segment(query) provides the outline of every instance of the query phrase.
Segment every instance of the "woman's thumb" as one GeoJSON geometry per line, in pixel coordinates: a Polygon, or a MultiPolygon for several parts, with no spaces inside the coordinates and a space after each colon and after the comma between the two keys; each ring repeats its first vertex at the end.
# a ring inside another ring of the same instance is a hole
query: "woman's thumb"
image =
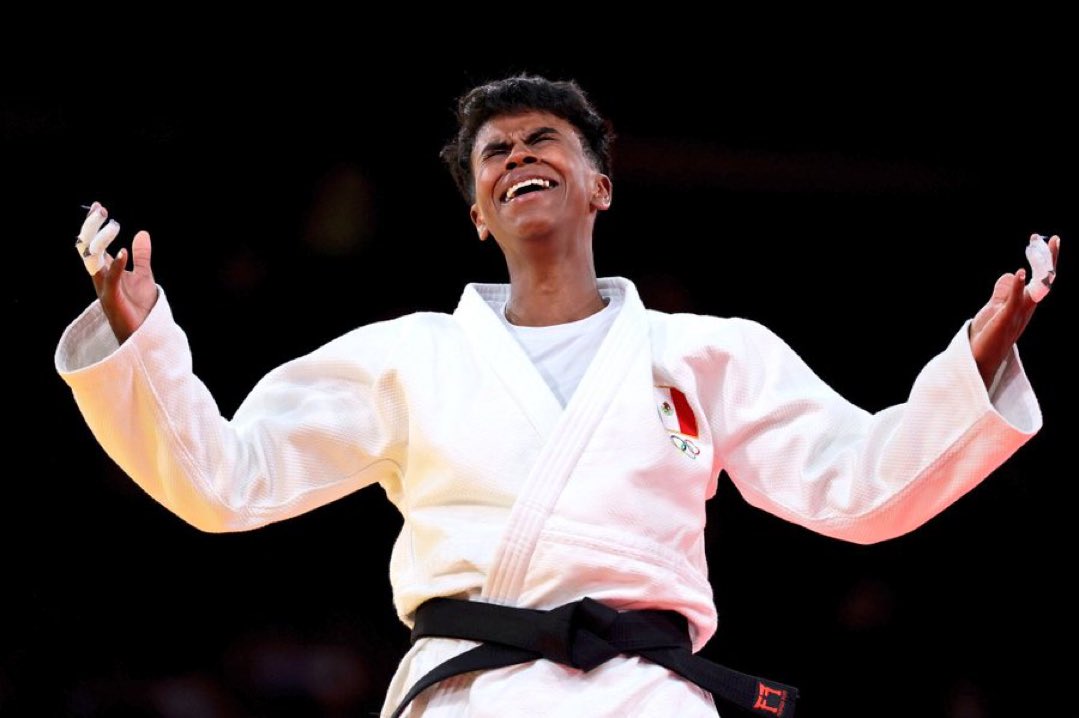
{"type": "Polygon", "coordinates": [[[134,264],[133,270],[135,273],[152,275],[151,268],[151,241],[149,233],[144,230],[137,233],[133,240],[132,249],[132,253],[134,264]]]}

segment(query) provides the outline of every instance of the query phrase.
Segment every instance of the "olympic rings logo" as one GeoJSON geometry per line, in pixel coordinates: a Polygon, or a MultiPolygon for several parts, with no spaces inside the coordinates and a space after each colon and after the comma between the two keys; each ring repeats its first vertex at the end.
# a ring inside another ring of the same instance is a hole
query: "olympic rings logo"
{"type": "Polygon", "coordinates": [[[672,444],[690,458],[696,460],[702,450],[689,439],[685,439],[674,434],[671,434],[670,437],[672,444]]]}

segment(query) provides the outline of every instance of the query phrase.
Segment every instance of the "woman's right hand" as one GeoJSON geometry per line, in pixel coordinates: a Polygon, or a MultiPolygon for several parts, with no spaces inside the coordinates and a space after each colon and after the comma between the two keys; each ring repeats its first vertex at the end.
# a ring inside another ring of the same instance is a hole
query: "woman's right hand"
{"type": "MultiPolygon", "coordinates": [[[[132,247],[134,265],[132,271],[126,271],[128,252],[122,248],[114,258],[103,250],[100,267],[92,276],[94,286],[108,321],[119,343],[126,341],[145,320],[156,302],[158,291],[151,269],[151,244],[149,232],[141,231],[134,236],[132,247]]],[[[89,238],[95,237],[108,217],[107,210],[97,202],[93,202],[79,238],[86,238],[86,245],[92,246],[89,238]]],[[[111,238],[106,238],[105,243],[111,242],[111,238]]]]}

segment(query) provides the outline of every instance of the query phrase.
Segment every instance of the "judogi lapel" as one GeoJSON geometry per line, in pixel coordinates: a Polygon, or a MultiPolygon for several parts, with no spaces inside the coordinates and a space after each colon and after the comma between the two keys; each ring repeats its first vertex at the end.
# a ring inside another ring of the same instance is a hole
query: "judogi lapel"
{"type": "Polygon", "coordinates": [[[513,604],[522,591],[529,564],[544,525],[600,421],[629,374],[652,375],[646,312],[632,283],[620,278],[599,279],[600,294],[623,293],[623,307],[564,411],[517,341],[509,334],[486,300],[501,302],[508,299],[508,285],[470,285],[455,313],[480,355],[487,357],[509,394],[515,398],[545,443],[538,457],[521,486],[481,594],[488,602],[513,604]]]}

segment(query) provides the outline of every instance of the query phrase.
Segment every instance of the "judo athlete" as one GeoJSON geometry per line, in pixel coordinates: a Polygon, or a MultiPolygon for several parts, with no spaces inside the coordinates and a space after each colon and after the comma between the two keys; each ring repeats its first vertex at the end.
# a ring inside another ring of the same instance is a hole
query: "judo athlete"
{"type": "MultiPolygon", "coordinates": [[[[627,278],[596,278],[591,241],[596,217],[611,206],[610,128],[575,83],[520,76],[477,87],[458,101],[459,131],[441,153],[466,200],[479,240],[497,242],[508,264],[509,284],[468,284],[453,314],[420,312],[360,327],[266,374],[228,420],[193,371],[189,345],[151,271],[151,240],[145,231],[134,236],[132,270],[124,249],[114,258],[104,249],[120,229],[95,202],[76,243],[99,297],[62,333],[55,363],[101,446],[148,494],[195,527],[212,532],[249,530],[304,513],[371,484],[379,483],[405,520],[389,561],[395,608],[414,640],[390,685],[381,716],[502,718],[512,715],[549,716],[716,716],[718,705],[762,716],[792,716],[797,691],[788,685],[735,672],[695,656],[716,630],[717,618],[704,550],[705,507],[724,469],[748,503],[821,534],[858,543],[880,542],[916,529],[979,483],[1041,428],[1041,412],[1014,345],[1037,305],[1023,269],[1000,277],[988,302],[919,373],[905,402],[872,414],[850,403],[819,379],[784,341],[753,320],[649,311],[627,278]]],[[[1040,268],[1038,299],[1053,280],[1060,239],[1031,241],[1040,268]]]]}

